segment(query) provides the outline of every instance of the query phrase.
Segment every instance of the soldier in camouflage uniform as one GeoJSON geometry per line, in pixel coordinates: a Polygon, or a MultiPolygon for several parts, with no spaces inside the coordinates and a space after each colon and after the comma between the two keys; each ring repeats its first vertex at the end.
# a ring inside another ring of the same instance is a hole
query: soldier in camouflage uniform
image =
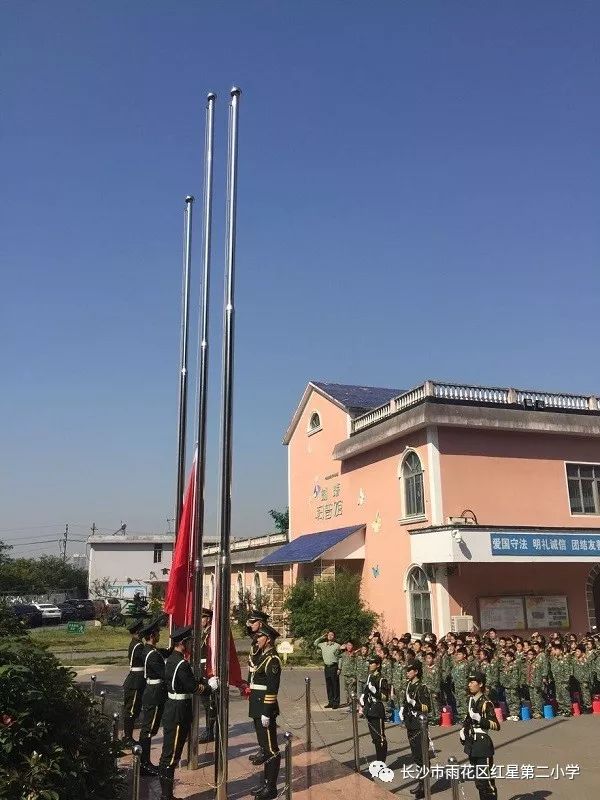
{"type": "Polygon", "coordinates": [[[369,671],[368,665],[369,651],[369,645],[363,644],[355,657],[356,679],[357,683],[356,688],[356,694],[358,698],[363,694],[369,671]]]}
{"type": "Polygon", "coordinates": [[[453,702],[451,687],[451,681],[452,659],[448,652],[448,648],[445,642],[440,642],[438,649],[437,662],[439,666],[440,670],[441,687],[442,701],[444,705],[452,706],[453,702]]]}
{"type": "Polygon", "coordinates": [[[552,655],[550,659],[550,669],[554,684],[555,694],[558,706],[559,713],[565,716],[571,716],[571,700],[569,690],[569,685],[572,674],[572,665],[570,659],[564,652],[562,645],[555,643],[552,647],[552,655]]]}
{"type": "Polygon", "coordinates": [[[595,644],[594,639],[588,637],[585,642],[586,653],[590,670],[590,684],[592,693],[596,693],[598,689],[598,656],[600,651],[597,650],[595,644]]]}
{"type": "Polygon", "coordinates": [[[452,668],[451,675],[454,696],[456,704],[458,720],[463,720],[467,714],[468,704],[468,686],[467,677],[470,666],[467,660],[467,654],[464,647],[459,647],[456,652],[454,664],[452,668]]]}
{"type": "Polygon", "coordinates": [[[526,684],[529,690],[529,696],[531,703],[534,718],[538,719],[542,717],[544,701],[544,690],[545,664],[544,660],[531,649],[528,651],[524,673],[526,684]]]}
{"type": "Polygon", "coordinates": [[[504,688],[509,712],[508,721],[520,721],[520,699],[519,690],[522,682],[520,665],[515,659],[515,654],[513,650],[507,650],[504,659],[504,664],[500,674],[500,684],[504,688]]]}
{"type": "Polygon", "coordinates": [[[572,662],[573,676],[576,686],[581,698],[582,710],[588,712],[591,708],[591,693],[590,688],[591,682],[591,674],[590,663],[587,658],[585,645],[578,645],[575,651],[575,657],[572,662]]]}
{"type": "Polygon", "coordinates": [[[393,692],[393,707],[397,709],[401,708],[404,701],[404,692],[406,681],[405,662],[404,651],[398,648],[392,652],[391,685],[393,692]]]}
{"type": "Polygon", "coordinates": [[[431,701],[431,706],[429,712],[429,725],[439,725],[440,719],[441,679],[441,671],[439,665],[435,663],[433,654],[430,652],[425,655],[425,662],[423,666],[422,682],[429,690],[431,701]]]}
{"type": "Polygon", "coordinates": [[[346,705],[350,707],[351,701],[351,696],[352,692],[356,692],[357,679],[356,674],[356,656],[352,642],[347,642],[340,655],[338,663],[339,667],[339,674],[346,693],[346,705]]]}

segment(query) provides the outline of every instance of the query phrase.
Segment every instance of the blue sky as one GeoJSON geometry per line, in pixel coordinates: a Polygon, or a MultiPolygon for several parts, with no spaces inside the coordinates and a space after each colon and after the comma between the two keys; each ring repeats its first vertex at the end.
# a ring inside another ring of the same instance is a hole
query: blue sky
{"type": "Polygon", "coordinates": [[[286,506],[286,457],[281,438],[308,379],[408,387],[428,377],[458,381],[599,393],[598,346],[600,131],[600,6],[594,2],[337,2],[146,2],[5,2],[0,5],[2,95],[0,235],[2,349],[0,537],[21,545],[19,553],[57,552],[54,541],[66,521],[82,539],[92,522],[110,531],[126,521],[130,531],[163,531],[173,506],[175,463],[183,197],[195,193],[194,305],[199,291],[204,100],[209,89],[218,93],[207,528],[216,530],[227,101],[232,84],[241,86],[236,315],[236,365],[233,534],[244,536],[269,530],[268,508],[286,506]]]}

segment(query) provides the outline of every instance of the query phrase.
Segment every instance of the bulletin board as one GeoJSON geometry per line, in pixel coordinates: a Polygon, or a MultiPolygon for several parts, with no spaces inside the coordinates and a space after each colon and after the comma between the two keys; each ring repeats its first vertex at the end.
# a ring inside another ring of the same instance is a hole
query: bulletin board
{"type": "Polygon", "coordinates": [[[568,629],[570,626],[567,597],[565,596],[528,596],[525,599],[528,628],[533,629],[543,628],[556,629],[568,629]]]}
{"type": "Polygon", "coordinates": [[[485,630],[492,628],[503,630],[525,630],[525,604],[523,596],[499,596],[495,597],[479,597],[480,628],[485,630]]]}

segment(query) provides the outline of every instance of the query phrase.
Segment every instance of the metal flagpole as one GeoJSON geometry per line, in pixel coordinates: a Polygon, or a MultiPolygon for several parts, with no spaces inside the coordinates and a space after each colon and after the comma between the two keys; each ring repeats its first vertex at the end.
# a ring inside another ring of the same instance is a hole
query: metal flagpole
{"type": "MultiPolygon", "coordinates": [[[[191,258],[193,196],[186,196],[185,201],[184,224],[184,250],[182,296],[181,334],[180,347],[179,401],[178,410],[178,452],[175,507],[175,538],[176,540],[182,513],[183,498],[185,487],[185,463],[188,373],[189,309],[191,258]]],[[[173,620],[171,616],[169,625],[171,634],[173,625],[173,620]]]]}
{"type": "Polygon", "coordinates": [[[235,265],[238,129],[240,90],[234,87],[231,91],[229,122],[226,239],[226,257],[222,391],[220,505],[220,551],[218,565],[219,576],[217,673],[220,683],[220,689],[217,696],[217,722],[218,738],[215,746],[216,768],[216,800],[227,800],[228,704],[230,621],[230,581],[231,567],[230,546],[231,524],[232,440],[234,352],[234,287],[235,265]]]}
{"type": "MultiPolygon", "coordinates": [[[[205,141],[204,206],[203,241],[203,270],[199,327],[198,376],[197,453],[194,511],[192,533],[193,585],[193,618],[194,633],[192,657],[192,666],[197,680],[202,677],[202,666],[201,660],[202,638],[203,556],[202,550],[203,538],[205,475],[206,429],[208,373],[208,340],[212,207],[214,121],[215,94],[210,92],[207,97],[205,141]]],[[[199,695],[193,694],[193,718],[188,749],[188,765],[190,769],[198,769],[198,747],[201,700],[199,695]]]]}

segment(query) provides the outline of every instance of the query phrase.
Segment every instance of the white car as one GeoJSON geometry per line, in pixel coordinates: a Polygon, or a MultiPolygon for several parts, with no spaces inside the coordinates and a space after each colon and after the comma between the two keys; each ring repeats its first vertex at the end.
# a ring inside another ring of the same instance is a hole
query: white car
{"type": "Polygon", "coordinates": [[[50,623],[48,622],[60,623],[62,619],[62,613],[56,605],[47,603],[32,603],[42,614],[42,619],[43,623],[50,623]]]}

